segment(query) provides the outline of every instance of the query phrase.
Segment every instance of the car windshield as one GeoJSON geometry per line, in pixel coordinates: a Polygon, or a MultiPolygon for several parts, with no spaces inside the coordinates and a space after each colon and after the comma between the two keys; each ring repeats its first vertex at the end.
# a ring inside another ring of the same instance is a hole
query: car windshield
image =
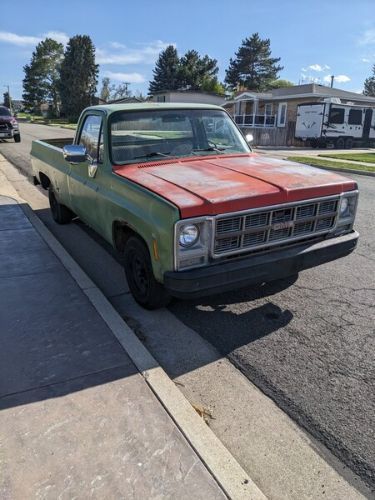
{"type": "Polygon", "coordinates": [[[10,110],[8,108],[1,106],[0,107],[0,116],[11,116],[10,110]]]}
{"type": "Polygon", "coordinates": [[[111,122],[111,135],[110,139],[112,160],[116,164],[150,161],[160,158],[172,158],[209,155],[221,155],[252,152],[247,143],[226,112],[220,110],[198,109],[172,109],[168,110],[151,110],[128,112],[118,112],[113,115],[111,122]]]}

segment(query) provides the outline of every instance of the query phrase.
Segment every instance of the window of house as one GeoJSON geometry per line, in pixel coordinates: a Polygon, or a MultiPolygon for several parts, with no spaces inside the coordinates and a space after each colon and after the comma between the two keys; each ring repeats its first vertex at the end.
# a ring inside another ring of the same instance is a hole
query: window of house
{"type": "Polygon", "coordinates": [[[284,127],[286,123],[286,117],[287,107],[287,103],[279,103],[278,114],[278,126],[280,127],[284,127]]]}
{"type": "Polygon", "coordinates": [[[348,124],[351,125],[361,125],[362,123],[362,110],[360,109],[350,109],[349,113],[348,124]]]}
{"type": "Polygon", "coordinates": [[[272,114],[272,103],[266,103],[265,106],[265,115],[267,116],[271,116],[272,114]]]}
{"type": "Polygon", "coordinates": [[[165,95],[161,96],[157,96],[157,102],[165,102],[166,100],[166,99],[165,95]]]}
{"type": "Polygon", "coordinates": [[[329,123],[336,124],[343,124],[344,122],[345,109],[343,108],[339,108],[331,107],[329,115],[329,123]]]}
{"type": "Polygon", "coordinates": [[[100,161],[102,156],[103,136],[101,132],[102,117],[98,115],[87,115],[83,124],[80,135],[79,144],[84,145],[88,153],[94,162],[100,161]],[[99,151],[102,153],[99,156],[99,151]]]}

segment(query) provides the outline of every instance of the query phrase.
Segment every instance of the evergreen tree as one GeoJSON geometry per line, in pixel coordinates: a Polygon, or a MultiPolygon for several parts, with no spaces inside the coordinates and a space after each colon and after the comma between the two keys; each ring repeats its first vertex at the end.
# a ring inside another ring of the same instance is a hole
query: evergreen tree
{"type": "Polygon", "coordinates": [[[372,70],[373,72],[373,74],[365,80],[364,85],[364,89],[363,94],[367,96],[375,97],[375,63],[372,70]]]}
{"type": "Polygon", "coordinates": [[[155,66],[153,73],[153,79],[149,85],[149,94],[159,91],[168,90],[177,90],[179,87],[179,59],[177,51],[173,45],[169,45],[165,50],[161,52],[155,66]]]}
{"type": "Polygon", "coordinates": [[[60,102],[58,89],[59,85],[59,70],[63,56],[63,45],[50,38],[47,38],[38,44],[32,55],[30,64],[24,66],[25,76],[23,82],[23,98],[26,108],[33,109],[39,109],[41,104],[45,102],[49,103],[52,107],[52,112],[56,117],[59,113],[59,106],[60,102]]]}
{"type": "Polygon", "coordinates": [[[251,37],[244,40],[235,55],[235,59],[230,59],[230,63],[226,73],[225,81],[231,88],[235,88],[239,84],[253,91],[263,91],[268,89],[271,82],[277,79],[278,73],[284,68],[276,63],[280,62],[280,58],[271,58],[270,39],[261,39],[258,33],[254,33],[251,37]]]}
{"type": "Polygon", "coordinates": [[[63,61],[60,70],[60,88],[62,108],[63,113],[70,121],[76,121],[84,108],[93,104],[96,90],[98,75],[98,66],[95,62],[95,48],[90,37],[86,35],[76,35],[70,39],[66,48],[63,61]]]}
{"type": "Polygon", "coordinates": [[[196,50],[190,50],[180,59],[179,78],[180,87],[192,90],[203,90],[205,86],[206,89],[218,83],[216,76],[218,72],[217,61],[206,55],[202,58],[196,50]]]}

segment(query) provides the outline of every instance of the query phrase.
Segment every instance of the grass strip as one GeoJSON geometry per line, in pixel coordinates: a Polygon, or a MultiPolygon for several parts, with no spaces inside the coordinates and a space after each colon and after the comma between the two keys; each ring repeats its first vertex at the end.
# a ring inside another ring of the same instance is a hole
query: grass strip
{"type": "Polygon", "coordinates": [[[320,154],[319,157],[330,158],[360,162],[373,163],[375,164],[375,153],[350,153],[338,154],[330,153],[326,153],[324,154],[320,154]]]}
{"type": "Polygon", "coordinates": [[[370,172],[375,172],[375,167],[362,165],[359,165],[355,163],[343,162],[335,162],[316,157],[308,156],[291,156],[286,159],[291,161],[309,165],[319,167],[323,167],[335,169],[343,169],[363,171],[370,172]]]}

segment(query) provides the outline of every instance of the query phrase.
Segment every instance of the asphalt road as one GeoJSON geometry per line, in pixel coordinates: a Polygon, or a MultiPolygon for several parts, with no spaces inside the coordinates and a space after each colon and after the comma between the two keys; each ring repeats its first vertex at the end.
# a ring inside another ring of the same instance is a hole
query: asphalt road
{"type": "Polygon", "coordinates": [[[30,158],[31,144],[33,140],[42,139],[74,137],[74,131],[72,130],[55,127],[25,123],[20,123],[21,139],[21,143],[16,143],[10,140],[0,140],[0,153],[29,176],[31,171],[30,158]]]}
{"type": "MultiPolygon", "coordinates": [[[[248,291],[243,290],[192,302],[175,301],[170,307],[170,311],[212,344],[298,423],[322,442],[356,473],[375,488],[375,354],[374,326],[375,322],[375,221],[375,178],[349,175],[359,183],[360,196],[356,228],[361,234],[359,246],[351,256],[302,273],[296,282],[286,280],[248,291]]],[[[68,137],[72,135],[71,131],[37,125],[21,124],[23,140],[22,144],[0,144],[0,152],[19,167],[27,170],[31,138],[68,137]]]]}

